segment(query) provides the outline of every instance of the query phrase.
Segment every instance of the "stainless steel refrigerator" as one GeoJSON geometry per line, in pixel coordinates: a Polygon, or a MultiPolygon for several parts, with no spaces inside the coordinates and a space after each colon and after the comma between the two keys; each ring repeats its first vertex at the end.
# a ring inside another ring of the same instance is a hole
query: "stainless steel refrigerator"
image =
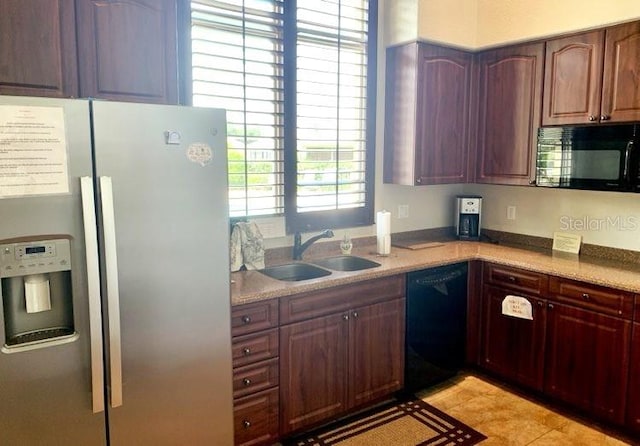
{"type": "Polygon", "coordinates": [[[232,378],[230,329],[229,267],[225,114],[223,110],[100,101],[0,96],[0,273],[2,306],[0,316],[0,445],[233,445],[232,378]]]}

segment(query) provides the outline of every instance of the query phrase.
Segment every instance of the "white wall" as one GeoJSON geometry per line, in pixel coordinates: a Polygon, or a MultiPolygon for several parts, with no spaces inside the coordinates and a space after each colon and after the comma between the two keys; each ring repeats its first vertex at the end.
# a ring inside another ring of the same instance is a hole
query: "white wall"
{"type": "Polygon", "coordinates": [[[414,38],[432,40],[472,49],[476,49],[561,34],[573,31],[584,30],[640,18],[640,1],[635,0],[401,0],[405,3],[418,4],[418,28],[414,38]]]}
{"type": "Polygon", "coordinates": [[[483,204],[482,227],[497,230],[551,238],[554,231],[568,232],[583,235],[583,242],[598,245],[640,251],[640,198],[637,194],[570,190],[561,190],[538,187],[528,187],[485,185],[467,185],[464,190],[483,196],[483,204]],[[507,206],[516,206],[516,220],[507,220],[507,206]]]}
{"type": "MultiPolygon", "coordinates": [[[[477,0],[478,6],[476,47],[485,47],[514,41],[527,40],[579,30],[588,29],[633,19],[640,18],[640,1],[634,0],[477,0]]],[[[442,3],[447,3],[449,0],[426,0],[427,2],[442,3]]],[[[455,14],[448,17],[455,20],[455,14]]]]}

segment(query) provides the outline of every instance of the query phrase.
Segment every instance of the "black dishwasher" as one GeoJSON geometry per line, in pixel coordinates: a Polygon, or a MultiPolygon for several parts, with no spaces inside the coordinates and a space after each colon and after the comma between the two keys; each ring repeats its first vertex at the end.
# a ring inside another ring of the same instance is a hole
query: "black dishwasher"
{"type": "Polygon", "coordinates": [[[467,297],[467,263],[461,263],[412,272],[407,277],[406,345],[405,358],[405,391],[412,392],[423,389],[453,376],[463,367],[465,360],[467,297]]]}

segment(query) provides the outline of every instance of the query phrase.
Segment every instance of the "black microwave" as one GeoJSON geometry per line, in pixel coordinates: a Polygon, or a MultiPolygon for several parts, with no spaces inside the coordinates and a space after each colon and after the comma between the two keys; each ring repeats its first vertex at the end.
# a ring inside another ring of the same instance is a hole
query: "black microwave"
{"type": "Polygon", "coordinates": [[[594,190],[640,192],[640,159],[638,152],[640,124],[625,125],[570,127],[543,127],[538,130],[536,168],[536,186],[594,190]]]}

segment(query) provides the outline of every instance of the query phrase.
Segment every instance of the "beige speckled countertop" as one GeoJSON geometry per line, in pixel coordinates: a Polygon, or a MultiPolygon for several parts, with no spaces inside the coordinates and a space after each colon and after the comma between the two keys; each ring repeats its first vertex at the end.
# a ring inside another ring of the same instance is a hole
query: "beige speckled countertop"
{"type": "MultiPolygon", "coordinates": [[[[295,282],[286,282],[270,278],[256,271],[245,271],[232,273],[231,295],[232,306],[345,284],[401,273],[470,260],[480,260],[518,267],[524,269],[549,274],[640,293],[640,265],[589,257],[575,257],[568,255],[553,255],[551,251],[528,249],[483,243],[462,241],[449,241],[439,246],[415,250],[393,247],[388,258],[374,255],[375,246],[367,246],[353,249],[352,254],[374,260],[381,264],[380,267],[354,272],[333,272],[330,276],[314,279],[295,282]]],[[[306,262],[313,263],[313,258],[305,258],[306,262]]]]}

